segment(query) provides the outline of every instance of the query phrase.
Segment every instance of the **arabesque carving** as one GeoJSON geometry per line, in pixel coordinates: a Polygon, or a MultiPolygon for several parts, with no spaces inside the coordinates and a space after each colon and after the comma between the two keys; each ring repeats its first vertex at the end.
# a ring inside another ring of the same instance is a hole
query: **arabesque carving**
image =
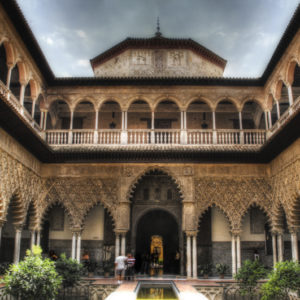
{"type": "Polygon", "coordinates": [[[247,211],[250,206],[255,204],[262,208],[269,218],[271,218],[272,199],[271,188],[271,184],[267,178],[250,178],[234,177],[230,178],[214,177],[207,177],[203,178],[197,178],[194,180],[197,211],[199,217],[210,207],[214,205],[220,208],[224,212],[228,219],[232,230],[240,230],[242,217],[247,211]]]}

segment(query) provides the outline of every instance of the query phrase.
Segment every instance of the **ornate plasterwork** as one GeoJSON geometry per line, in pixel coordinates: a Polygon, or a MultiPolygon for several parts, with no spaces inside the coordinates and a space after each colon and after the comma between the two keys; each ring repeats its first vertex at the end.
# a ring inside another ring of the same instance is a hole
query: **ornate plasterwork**
{"type": "Polygon", "coordinates": [[[99,203],[103,205],[114,218],[118,200],[117,195],[118,188],[116,180],[110,179],[88,178],[75,178],[70,177],[66,178],[62,178],[48,179],[51,181],[51,186],[45,198],[40,202],[40,214],[41,218],[44,216],[48,208],[57,203],[63,206],[69,216],[69,220],[72,227],[81,228],[83,225],[86,216],[91,209],[99,203]]]}
{"type": "MultiPolygon", "coordinates": [[[[7,153],[0,149],[0,172],[1,176],[0,185],[0,199],[1,203],[0,210],[0,219],[5,220],[6,218],[7,211],[10,201],[14,198],[19,199],[14,203],[20,206],[15,209],[14,213],[15,213],[14,219],[18,219],[18,225],[22,225],[25,221],[27,211],[30,203],[32,203],[32,206],[36,212],[37,200],[42,188],[42,182],[41,178],[32,171],[13,158],[7,153]]],[[[35,224],[36,222],[32,220],[31,223],[35,224]]],[[[36,218],[36,215],[31,217],[36,218]]]]}
{"type": "Polygon", "coordinates": [[[280,226],[282,224],[277,224],[282,218],[281,214],[285,212],[288,225],[291,229],[296,227],[300,229],[300,219],[299,215],[300,207],[300,160],[298,159],[292,163],[287,165],[283,168],[274,176],[272,180],[273,192],[273,197],[274,201],[273,208],[274,213],[272,217],[274,225],[280,226]],[[283,210],[279,208],[282,206],[283,210]]]}
{"type": "Polygon", "coordinates": [[[251,205],[257,205],[262,208],[269,218],[271,218],[272,198],[271,189],[271,185],[268,179],[264,178],[232,177],[233,178],[215,177],[207,177],[203,178],[195,178],[194,182],[195,186],[195,194],[198,218],[210,207],[214,205],[220,208],[224,212],[228,219],[232,230],[239,230],[241,226],[241,221],[243,216],[251,205]]]}

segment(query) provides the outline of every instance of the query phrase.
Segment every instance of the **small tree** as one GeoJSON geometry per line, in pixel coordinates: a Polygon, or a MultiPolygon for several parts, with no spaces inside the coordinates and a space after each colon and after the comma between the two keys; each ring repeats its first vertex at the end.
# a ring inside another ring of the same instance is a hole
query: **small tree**
{"type": "Polygon", "coordinates": [[[256,286],[257,286],[258,280],[263,279],[267,275],[267,271],[266,270],[261,263],[257,260],[254,261],[246,260],[235,276],[235,278],[238,282],[239,287],[242,295],[254,295],[256,286]]]}
{"type": "Polygon", "coordinates": [[[80,279],[83,274],[83,266],[75,260],[71,258],[68,259],[64,253],[60,255],[60,258],[55,262],[57,272],[60,274],[63,280],[63,286],[66,287],[73,287],[80,279]]]}
{"type": "Polygon", "coordinates": [[[13,296],[17,299],[38,300],[50,300],[54,299],[62,282],[61,278],[56,272],[54,263],[48,259],[43,259],[41,255],[42,251],[39,246],[33,246],[33,251],[27,250],[25,259],[17,264],[10,266],[2,282],[5,284],[5,293],[13,296]]]}
{"type": "Polygon", "coordinates": [[[270,273],[269,277],[269,281],[262,285],[262,300],[272,300],[277,298],[282,300],[289,299],[288,292],[293,292],[300,293],[300,267],[299,263],[291,261],[283,261],[285,262],[280,262],[276,264],[274,270],[270,273]]]}

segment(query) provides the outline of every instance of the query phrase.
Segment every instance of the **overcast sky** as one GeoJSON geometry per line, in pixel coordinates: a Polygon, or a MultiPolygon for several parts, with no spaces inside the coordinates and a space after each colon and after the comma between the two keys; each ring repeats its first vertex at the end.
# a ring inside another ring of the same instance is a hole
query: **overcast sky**
{"type": "Polygon", "coordinates": [[[56,76],[93,76],[92,70],[89,63],[90,59],[101,53],[128,37],[151,37],[155,33],[157,16],[159,16],[161,29],[164,36],[174,38],[191,38],[213,51],[228,61],[224,76],[233,77],[257,77],[261,76],[294,12],[300,0],[17,0],[50,65],[56,76]]]}

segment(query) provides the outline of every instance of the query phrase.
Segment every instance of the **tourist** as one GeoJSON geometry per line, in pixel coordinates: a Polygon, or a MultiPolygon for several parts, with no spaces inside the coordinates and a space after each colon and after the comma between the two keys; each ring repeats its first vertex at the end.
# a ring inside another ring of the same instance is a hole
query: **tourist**
{"type": "Polygon", "coordinates": [[[126,265],[127,263],[126,274],[126,279],[129,280],[134,280],[135,271],[134,273],[135,258],[130,254],[132,253],[128,253],[127,258],[126,265]]]}
{"type": "Polygon", "coordinates": [[[118,281],[118,284],[121,284],[123,279],[127,257],[125,256],[117,256],[115,260],[115,268],[118,281]]]}

